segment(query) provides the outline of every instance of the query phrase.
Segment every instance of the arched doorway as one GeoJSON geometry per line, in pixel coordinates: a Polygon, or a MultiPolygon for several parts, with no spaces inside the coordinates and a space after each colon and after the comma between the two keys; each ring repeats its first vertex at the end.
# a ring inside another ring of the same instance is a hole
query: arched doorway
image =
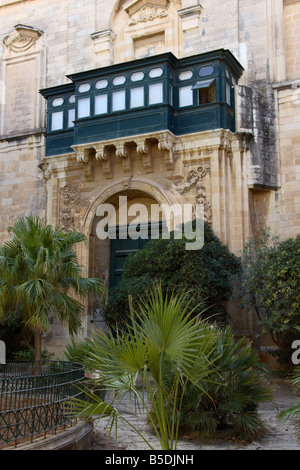
{"type": "MultiPolygon", "coordinates": [[[[164,214],[165,208],[183,207],[184,197],[176,191],[176,187],[169,181],[161,179],[154,181],[144,178],[125,178],[109,186],[99,193],[94,192],[94,196],[83,223],[83,227],[88,239],[88,272],[90,277],[103,278],[110,289],[120,281],[127,256],[143,248],[150,238],[158,237],[160,229],[166,232],[173,229],[176,223],[172,217],[165,219],[164,214]],[[115,218],[111,219],[110,229],[115,232],[104,237],[99,237],[102,228],[107,226],[107,220],[101,224],[104,218],[108,216],[107,212],[102,210],[109,206],[115,218]],[[120,211],[120,205],[126,201],[126,211],[120,211]],[[139,237],[136,233],[131,232],[141,232],[139,237]]],[[[88,306],[87,319],[87,333],[93,328],[106,328],[101,313],[102,307],[97,304],[95,300],[91,299],[88,306]]]]}

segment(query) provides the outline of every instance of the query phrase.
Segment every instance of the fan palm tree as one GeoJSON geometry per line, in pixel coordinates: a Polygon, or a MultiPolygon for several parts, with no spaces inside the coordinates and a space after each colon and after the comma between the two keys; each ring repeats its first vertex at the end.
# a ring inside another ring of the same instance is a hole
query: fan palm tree
{"type": "MultiPolygon", "coordinates": [[[[284,410],[279,413],[279,418],[285,420],[292,419],[295,425],[295,427],[298,439],[300,440],[300,401],[298,401],[294,406],[286,410],[284,410]]],[[[291,383],[296,394],[297,395],[299,396],[300,388],[300,366],[295,368],[293,375],[291,379],[291,383]]]]}
{"type": "MultiPolygon", "coordinates": [[[[199,388],[199,379],[208,380],[212,369],[212,355],[218,332],[213,330],[203,322],[195,320],[183,294],[164,294],[159,284],[142,300],[137,311],[125,330],[117,331],[110,330],[106,333],[97,330],[89,340],[89,345],[82,348],[82,361],[88,370],[97,374],[93,384],[85,392],[88,400],[75,399],[70,402],[71,414],[86,419],[97,416],[101,418],[109,416],[111,425],[118,418],[124,420],[130,425],[118,411],[116,403],[121,400],[123,395],[129,392],[136,398],[138,406],[144,409],[163,450],[173,450],[177,448],[178,426],[178,417],[187,384],[190,382],[199,388]],[[99,389],[113,390],[111,403],[106,403],[92,390],[99,389]],[[174,372],[171,376],[169,372],[171,368],[174,372]]],[[[147,443],[152,448],[143,436],[134,428],[147,443]]],[[[80,349],[76,353],[80,355],[80,349]]]]}
{"type": "Polygon", "coordinates": [[[75,230],[67,233],[60,228],[47,225],[39,218],[35,216],[29,216],[18,219],[8,230],[14,236],[0,248],[0,317],[6,317],[13,314],[18,310],[21,312],[24,324],[33,331],[35,346],[35,362],[41,361],[41,335],[50,328],[49,315],[54,315],[61,324],[67,325],[71,335],[75,334],[81,324],[84,307],[82,300],[92,291],[101,296],[105,290],[104,282],[99,279],[86,278],[82,276],[83,268],[78,264],[74,247],[85,240],[85,236],[75,230]]]}

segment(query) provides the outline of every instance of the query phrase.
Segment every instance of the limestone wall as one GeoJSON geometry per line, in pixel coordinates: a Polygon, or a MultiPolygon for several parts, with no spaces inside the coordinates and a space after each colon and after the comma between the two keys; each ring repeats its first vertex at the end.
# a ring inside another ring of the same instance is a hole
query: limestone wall
{"type": "MultiPolygon", "coordinates": [[[[14,218],[29,212],[45,214],[47,194],[41,172],[37,166],[42,161],[44,150],[45,104],[39,92],[39,88],[55,86],[68,82],[68,74],[169,50],[180,57],[224,47],[230,49],[240,61],[245,69],[237,95],[238,131],[253,133],[253,140],[248,142],[249,148],[243,184],[251,187],[249,211],[251,215],[250,230],[268,223],[285,235],[298,233],[300,228],[297,212],[297,180],[299,171],[297,133],[299,129],[298,110],[299,103],[297,90],[298,68],[299,1],[291,0],[213,0],[155,0],[156,11],[144,0],[120,1],[102,0],[5,0],[1,0],[0,5],[1,70],[0,117],[0,241],[6,238],[6,227],[14,218]],[[294,82],[283,87],[279,84],[294,82]]],[[[236,220],[239,216],[233,210],[229,215],[236,220]]],[[[48,203],[47,211],[50,221],[52,210],[48,203]]],[[[225,240],[233,246],[229,236],[225,240]]],[[[242,245],[243,237],[236,244],[242,245]]],[[[233,193],[228,193],[226,197],[231,198],[233,193]]],[[[245,209],[242,216],[247,217],[245,209]]]]}

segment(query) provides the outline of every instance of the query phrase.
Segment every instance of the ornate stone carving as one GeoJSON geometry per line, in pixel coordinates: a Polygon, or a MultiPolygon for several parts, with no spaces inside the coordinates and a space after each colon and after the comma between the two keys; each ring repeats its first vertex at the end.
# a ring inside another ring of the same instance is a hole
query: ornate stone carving
{"type": "Polygon", "coordinates": [[[123,178],[123,186],[124,190],[126,190],[130,189],[131,185],[131,177],[127,177],[123,178]]]}
{"type": "Polygon", "coordinates": [[[111,150],[106,146],[102,146],[104,147],[98,148],[96,150],[96,155],[95,153],[96,160],[101,161],[102,163],[103,168],[103,172],[105,176],[105,178],[110,179],[114,176],[112,175],[111,156],[111,150]]]}
{"type": "Polygon", "coordinates": [[[136,150],[138,154],[142,156],[143,160],[143,165],[146,171],[146,173],[152,173],[153,171],[152,156],[152,147],[150,143],[146,140],[142,140],[144,141],[137,142],[137,145],[136,150]]]}
{"type": "Polygon", "coordinates": [[[174,153],[174,142],[167,137],[169,136],[162,136],[162,137],[159,141],[158,146],[159,150],[163,151],[164,153],[164,159],[168,170],[174,169],[175,162],[174,153]]]}
{"type": "Polygon", "coordinates": [[[38,165],[38,166],[43,173],[43,177],[45,181],[46,181],[50,180],[52,176],[52,172],[51,168],[50,168],[48,163],[44,162],[43,162],[38,165]]]}
{"type": "Polygon", "coordinates": [[[126,144],[122,143],[124,144],[116,145],[116,154],[117,158],[121,158],[122,159],[122,163],[123,169],[125,173],[130,173],[131,171],[131,158],[129,149],[126,144]]]}
{"type": "Polygon", "coordinates": [[[137,13],[137,14],[132,17],[129,23],[129,26],[133,26],[137,24],[138,23],[144,23],[155,20],[155,19],[162,18],[166,17],[168,14],[166,9],[162,9],[159,7],[153,4],[149,3],[141,8],[137,13]]]}
{"type": "Polygon", "coordinates": [[[28,50],[35,45],[37,41],[43,33],[43,32],[36,28],[31,27],[23,25],[16,25],[13,32],[6,36],[3,41],[4,45],[8,48],[9,52],[13,51],[14,52],[24,52],[28,50]]]}
{"type": "MultiPolygon", "coordinates": [[[[176,190],[181,194],[185,194],[195,187],[196,191],[196,204],[197,204],[203,207],[204,215],[204,221],[210,224],[212,223],[212,216],[211,205],[207,197],[206,187],[204,184],[204,179],[209,172],[210,172],[210,168],[209,164],[203,164],[196,169],[190,170],[185,181],[177,184],[176,190]]],[[[195,204],[194,213],[194,217],[196,213],[196,206],[195,204]]]]}
{"type": "Polygon", "coordinates": [[[87,201],[87,199],[83,197],[78,189],[70,184],[66,184],[60,191],[63,201],[63,207],[60,214],[60,223],[63,230],[68,231],[74,229],[74,214],[80,210],[87,201]]]}

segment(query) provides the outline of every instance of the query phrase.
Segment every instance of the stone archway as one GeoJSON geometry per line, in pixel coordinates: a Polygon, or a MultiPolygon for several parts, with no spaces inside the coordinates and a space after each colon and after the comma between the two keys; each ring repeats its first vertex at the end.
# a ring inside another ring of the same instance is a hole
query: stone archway
{"type": "MultiPolygon", "coordinates": [[[[88,239],[88,269],[90,277],[103,278],[106,282],[107,286],[112,286],[111,278],[114,274],[112,266],[113,247],[117,243],[114,239],[110,239],[108,235],[106,239],[100,239],[97,230],[99,222],[104,218],[104,214],[99,212],[99,208],[109,205],[115,209],[117,227],[123,223],[124,219],[122,221],[119,213],[120,209],[120,198],[126,199],[126,207],[128,211],[128,223],[130,224],[135,216],[129,211],[138,205],[145,207],[145,211],[141,216],[141,224],[148,229],[151,217],[151,231],[153,228],[153,221],[159,227],[161,223],[165,225],[168,230],[173,230],[176,223],[176,218],[165,218],[164,213],[164,208],[168,207],[172,209],[182,207],[184,203],[184,199],[175,189],[169,181],[161,181],[159,183],[141,178],[125,178],[113,184],[102,191],[96,196],[91,204],[84,220],[84,231],[88,239]],[[153,206],[163,209],[151,212],[153,206]]],[[[117,271],[122,271],[122,264],[128,254],[142,248],[148,239],[152,237],[149,231],[146,236],[144,231],[144,236],[139,237],[137,240],[122,240],[121,253],[118,254],[118,258],[117,271]]],[[[94,328],[103,328],[105,327],[101,311],[102,306],[96,304],[95,299],[90,299],[88,307],[87,320],[87,334],[94,328]]]]}

